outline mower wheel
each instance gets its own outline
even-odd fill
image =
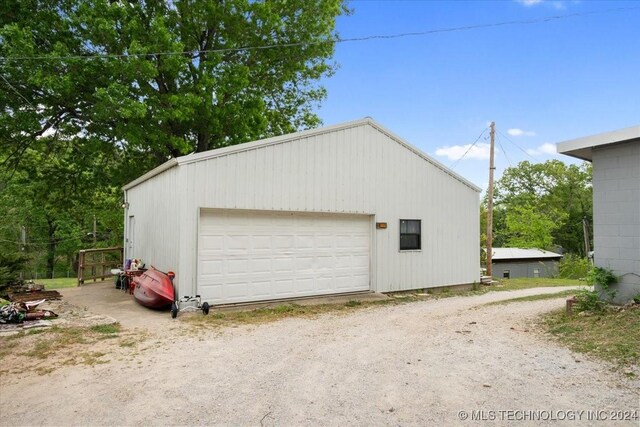
[[[178,311],[178,307],[176,303],[177,302],[173,302],[171,306],[171,317],[175,319],[177,317]]]

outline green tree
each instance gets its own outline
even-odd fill
[[[506,212],[506,228],[505,233],[507,237],[506,242],[506,246],[511,247],[551,249],[554,242],[553,233],[559,226],[562,221],[563,215],[558,214],[555,221],[531,206],[523,205],[513,207]]]
[[[4,88],[0,93],[0,128],[5,136],[3,143],[11,148],[4,161],[15,162],[34,139],[52,132],[64,137],[124,152],[123,176],[125,181],[172,156],[215,148],[317,126],[321,122],[312,109],[325,97],[325,89],[318,85],[319,78],[332,74],[336,66],[331,60],[334,48],[336,18],[347,11],[341,0],[286,0],[262,1],[240,0],[150,0],[131,2],[100,0],[9,0],[0,17],[0,72],[4,77]]]
[[[22,160],[12,179],[0,190],[0,210],[7,212],[0,235],[3,249],[9,253],[18,252],[32,259],[31,268],[36,271],[43,267],[50,278],[53,274],[56,263],[62,255],[66,269],[71,270],[78,250],[93,246],[92,239],[88,234],[92,229],[93,215],[98,219],[100,233],[98,246],[110,244],[115,240],[119,243],[122,227],[119,206],[120,193],[113,188],[102,185],[100,179],[104,174],[105,163],[97,156],[89,155],[80,160],[72,145],[56,140],[56,154],[46,153],[42,145],[49,145],[43,141],[38,142],[26,150]],[[21,228],[26,234],[26,243],[22,243]],[[120,217],[118,224],[114,220],[114,214]]]
[[[0,231],[2,249],[20,250],[19,229],[26,226],[29,239],[25,251],[35,265],[45,261],[49,275],[62,255],[70,265],[78,249],[92,244],[88,234],[94,214],[98,219],[99,244],[120,243],[122,228],[120,187],[168,158],[317,126],[321,122],[313,110],[326,95],[319,79],[332,74],[337,66],[332,59],[336,37],[335,22],[339,15],[349,13],[342,0],[153,0],[131,1],[93,0],[6,0],[0,10],[0,209],[8,215]]]
[[[501,178],[496,182],[494,223],[495,229],[495,246],[507,245],[512,246],[525,245],[531,247],[535,241],[540,247],[549,248],[557,244],[570,252],[585,256],[582,221],[584,217],[591,224],[592,211],[591,165],[587,163],[580,165],[567,165],[557,160],[551,160],[544,163],[534,164],[524,160],[515,167],[507,168]],[[552,240],[549,244],[549,234]]]

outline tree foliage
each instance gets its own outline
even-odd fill
[[[591,165],[587,163],[580,165],[567,165],[557,160],[551,160],[544,163],[534,164],[524,160],[515,167],[507,168],[502,176],[496,183],[495,189],[494,232],[494,246],[531,247],[550,249],[559,246],[570,252],[585,256],[584,249],[583,217],[591,224],[592,210]]]
[[[120,243],[122,228],[120,187],[170,157],[226,146],[316,126],[321,122],[313,110],[326,95],[318,80],[333,73],[337,65],[333,61],[336,17],[349,12],[341,0],[144,0],[140,1],[88,0],[6,0],[0,11],[0,177],[0,209],[7,215],[0,231],[0,248],[32,257],[32,265],[45,261],[50,274],[61,255],[69,265],[78,249],[92,245],[90,233],[94,214],[98,221],[99,244]],[[20,227],[27,228],[28,242],[23,252],[20,242]]]
[[[147,168],[174,156],[225,146],[319,125],[319,119],[312,109],[326,94],[316,82],[333,71],[336,65],[332,61],[335,18],[347,11],[340,0],[299,0],[261,1],[239,0],[147,0],[138,2],[99,0],[10,0],[1,17],[0,70],[15,91],[5,87],[0,98],[3,109],[0,126],[13,150],[10,159],[15,160],[35,138],[54,132],[62,138],[79,138],[89,144],[124,150],[128,157]]]

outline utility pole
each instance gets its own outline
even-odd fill
[[[21,226],[21,250],[24,251],[25,251],[26,247],[26,228],[25,226]]]
[[[589,254],[590,250],[590,241],[588,227],[588,222],[586,217],[583,217],[583,222],[582,220],[583,226],[583,234],[584,240],[585,252],[586,258],[590,260]]]
[[[96,216],[94,213],[93,218],[93,243],[94,247],[95,247],[97,240],[97,227]]]
[[[492,253],[493,245],[492,247],[493,239],[493,203],[494,181],[494,172],[495,168],[494,163],[494,153],[495,131],[495,122],[492,121],[490,125],[490,158],[489,175],[488,192],[487,196],[488,200],[487,209],[487,241],[486,248],[487,252],[486,261],[486,272],[487,276],[492,277]]]
[[[21,225],[20,230],[20,236],[21,251],[25,253],[26,247],[26,227]],[[19,276],[19,277],[22,281],[23,278],[23,272],[21,269]]]

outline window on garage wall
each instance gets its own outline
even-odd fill
[[[421,250],[421,220],[407,219],[400,219],[400,250]]]

